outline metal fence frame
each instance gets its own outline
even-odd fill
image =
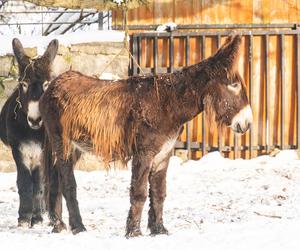
[[[252,55],[253,51],[253,36],[258,35],[263,36],[265,40],[265,67],[266,77],[265,81],[266,85],[266,119],[267,120],[265,137],[266,145],[253,145],[253,132],[250,127],[250,134],[249,145],[245,146],[238,146],[238,137],[234,134],[234,146],[222,146],[220,133],[218,136],[218,147],[213,147],[207,144],[206,137],[205,118],[202,119],[202,142],[194,141],[191,140],[190,122],[187,123],[186,132],[187,142],[177,141],[174,149],[184,149],[188,151],[188,156],[190,156],[192,150],[201,150],[203,155],[208,152],[218,150],[221,152],[234,152],[234,159],[239,151],[249,150],[251,159],[253,150],[264,150],[268,153],[276,148],[283,149],[297,149],[300,144],[300,92],[300,63],[297,64],[296,74],[297,104],[297,123],[296,127],[297,133],[297,145],[284,145],[284,120],[285,102],[284,98],[285,94],[284,67],[284,35],[294,35],[296,38],[296,60],[299,62],[300,58],[300,29],[298,29],[298,24],[275,24],[273,25],[186,25],[182,32],[177,31],[169,32],[141,32],[132,34],[132,53],[138,63],[141,63],[142,54],[141,49],[142,45],[141,42],[143,38],[148,38],[153,39],[153,53],[154,67],[150,68],[142,68],[143,72],[157,74],[155,73],[172,72],[180,68],[174,68],[174,38],[180,37],[185,39],[185,48],[186,62],[189,62],[190,51],[189,44],[190,37],[199,37],[202,41],[202,59],[205,58],[205,37],[217,37],[217,45],[219,48],[221,36],[229,36],[233,32],[227,29],[238,29],[236,33],[247,36],[249,40],[249,93],[250,105],[253,101],[253,59]],[[269,110],[268,104],[269,100],[268,85],[269,85],[268,72],[268,43],[270,35],[280,35],[281,76],[281,118],[280,145],[270,145]],[[158,38],[165,38],[169,39],[169,59],[170,65],[166,68],[160,68],[157,66]],[[129,75],[134,75],[142,73],[132,59],[130,66]],[[131,30],[141,30],[142,26],[133,26]],[[196,28],[205,30],[197,31],[185,31],[188,29],[196,29]],[[224,29],[226,30],[216,30],[214,29]]]
[[[83,25],[98,24],[98,30],[102,30],[105,24],[103,19],[107,18],[108,21],[106,25],[107,29],[111,29],[112,25],[112,11],[108,11],[105,15],[101,12],[89,10],[36,10],[33,10],[29,11],[4,11],[0,13],[1,15],[6,16],[13,14],[17,14],[15,15],[22,14],[41,14],[41,21],[39,22],[28,22],[24,21],[20,22],[1,22],[1,19],[0,22],[0,27],[3,26],[24,26],[33,25],[31,26],[40,25],[69,25],[74,24],[74,22],[64,21],[65,22],[57,21],[51,21],[45,22],[43,16],[45,14],[53,13],[54,14],[98,14],[98,16],[97,20],[93,21],[84,21],[84,19],[76,22],[76,24]]]

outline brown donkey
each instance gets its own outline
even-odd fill
[[[237,70],[241,40],[240,35],[228,38],[222,47],[211,57],[197,64],[183,68],[178,72],[145,77],[141,76],[131,77],[126,80],[110,81],[100,80],[85,76],[78,72],[70,71],[61,75],[52,82],[40,101],[40,109],[50,143],[49,149],[61,177],[62,192],[65,198],[69,214],[69,223],[74,234],[85,230],[80,214],[76,194],[76,183],[73,171],[73,166],[77,159],[72,152],[76,149],[83,151],[92,151],[107,163],[113,160],[121,160],[124,164],[132,157],[132,171],[130,195],[130,208],[127,220],[126,231],[126,237],[141,236],[140,224],[142,211],[147,195],[147,187],[148,181],[150,188],[149,192],[150,206],[148,217],[148,226],[152,235],[169,233],[163,224],[163,206],[166,195],[166,175],[170,156],[176,141],[181,132],[184,123],[192,119],[203,110],[207,110],[219,127],[229,126],[236,133],[245,133],[252,122],[252,115],[243,81]],[[61,228],[58,222],[54,230],[59,232]],[[57,220],[61,222],[60,213]]]

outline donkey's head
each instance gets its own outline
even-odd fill
[[[33,59],[26,55],[22,45],[20,41],[16,38],[12,40],[13,51],[18,63],[19,71],[19,106],[27,116],[27,121],[29,126],[33,129],[39,129],[42,125],[42,121],[39,109],[39,100],[42,95],[47,88],[50,80],[51,65],[56,55],[58,48],[58,40],[52,40],[48,46],[43,56]]]
[[[206,96],[204,100],[205,111],[209,114],[209,117],[213,117],[218,126],[222,127],[226,126],[231,128],[235,133],[245,133],[252,122],[253,118],[247,95],[245,86],[243,80],[238,71],[237,66],[240,52],[241,40],[241,36],[237,36],[233,37],[229,37],[221,48],[217,51],[215,55],[208,59],[207,64],[208,62],[209,67],[207,67],[208,74],[210,79],[207,85],[206,91]]]

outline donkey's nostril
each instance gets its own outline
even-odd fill
[[[239,133],[243,133],[243,131],[239,123],[238,123],[236,127],[237,132]]]
[[[36,120],[37,123],[41,122],[42,118],[40,117],[39,116]]]

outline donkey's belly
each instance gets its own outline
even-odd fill
[[[28,141],[20,144],[19,150],[20,150],[22,157],[23,164],[27,167],[29,171],[33,171],[33,170],[41,165],[42,155],[42,147],[40,143],[33,141]]]

